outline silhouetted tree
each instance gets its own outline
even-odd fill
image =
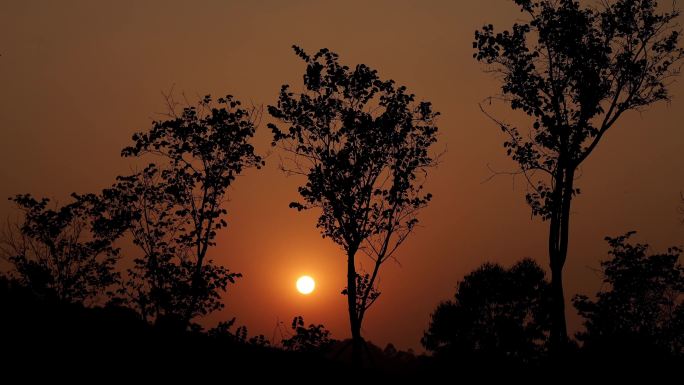
[[[169,97],[169,119],[154,122],[150,131],[133,134],[134,145],[123,149],[122,156],[127,157],[148,154],[155,155],[162,162],[131,178],[119,178],[119,183],[111,193],[115,196],[123,193],[121,203],[133,209],[131,229],[136,245],[143,250],[144,258],[136,262],[137,274],[151,290],[171,291],[170,308],[182,309],[181,323],[188,324],[193,317],[206,314],[223,306],[220,300],[220,291],[225,291],[227,284],[239,276],[207,258],[210,247],[215,245],[216,232],[227,225],[225,203],[227,189],[244,169],[252,167],[260,168],[265,162],[256,154],[250,140],[253,136],[259,115],[255,109],[248,110],[241,107],[241,103],[229,95],[213,102],[210,96],[206,96],[195,106],[187,106],[177,113],[177,104]],[[154,282],[163,276],[165,282]],[[157,296],[153,301],[165,301]]]
[[[175,215],[177,208],[176,200],[166,187],[156,165],[150,164],[141,172],[128,176],[119,176],[116,183],[111,187],[103,190],[100,195],[90,194],[84,197],[97,209],[96,230],[105,234],[114,231],[126,232],[142,254],[132,260],[133,264],[128,269],[118,293],[122,301],[139,312],[144,320],[160,323],[183,319],[192,299],[191,292],[191,280],[194,263],[189,258],[187,250],[179,246],[176,237],[182,228],[189,225],[190,217]],[[213,285],[222,289],[240,274],[222,271],[222,267],[212,265],[203,270],[205,281],[212,281],[212,276],[217,278]],[[203,314],[220,308],[221,303],[217,295],[205,295],[198,298],[198,308],[204,309]]]
[[[316,325],[312,324],[305,328],[303,317],[298,316],[293,318],[291,326],[294,335],[282,340],[282,345],[285,350],[304,352],[316,352],[329,346],[336,341],[330,338],[331,333],[321,324]]]
[[[463,359],[472,359],[478,357],[485,357],[489,359],[508,359],[524,362],[539,356],[544,350],[550,326],[549,314],[550,294],[550,286],[542,269],[532,259],[524,259],[507,270],[498,264],[486,263],[466,276],[458,285],[455,299],[440,303],[432,314],[430,324],[421,341],[424,347],[440,357],[457,357]]]
[[[329,237],[345,250],[347,259],[347,295],[354,361],[359,364],[362,340],[361,327],[366,311],[377,298],[376,280],[380,266],[391,258],[417,224],[417,212],[427,205],[432,195],[423,192],[423,180],[427,175],[427,169],[436,163],[428,149],[436,140],[437,127],[433,124],[437,115],[429,102],[415,102],[415,96],[406,92],[405,86],[396,87],[393,80],[381,81],[376,71],[362,64],[356,66],[353,70],[339,63],[337,54],[323,48],[312,57],[294,45],[295,52],[306,64],[303,93],[295,95],[287,85],[282,86],[277,106],[268,106],[268,112],[288,127],[284,129],[269,123],[274,135],[273,145],[279,145],[289,156],[282,167],[289,173],[306,176],[307,182],[298,189],[303,201],[290,203],[290,207],[302,210],[316,207],[322,209],[317,225],[324,237]],[[373,265],[366,287],[360,292],[357,286],[357,254],[359,250],[371,258]]]
[[[83,304],[87,305],[98,301],[100,296],[119,280],[119,275],[114,269],[119,256],[119,249],[111,245],[118,235],[101,237],[93,231],[92,212],[84,201],[77,199],[66,205],[49,208],[50,200],[46,198],[38,200],[28,193],[10,198],[23,213],[22,221],[14,226],[10,224],[2,241],[1,253],[14,267],[13,273],[18,283],[32,290],[39,295],[51,297],[61,302]]]
[[[573,303],[581,315],[586,318],[585,325],[586,331],[577,334],[588,349],[607,349],[624,354],[625,352],[636,353],[641,356],[656,352],[679,355],[684,352],[684,268],[679,262],[681,249],[673,247],[661,254],[649,254],[649,244],[629,243],[629,238],[636,232],[629,232],[624,235],[613,238],[606,237],[611,249],[609,253],[611,258],[601,263],[603,281],[608,287],[598,292],[594,301],[583,295],[574,296]]]
[[[622,0],[601,2],[595,6],[584,7],[574,0],[514,0],[530,21],[514,24],[511,30],[496,33],[491,23],[475,33],[475,58],[487,64],[488,71],[499,75],[502,82],[502,94],[499,98],[515,110],[521,110],[533,120],[528,128],[520,128],[492,118],[510,138],[504,144],[508,154],[518,163],[531,189],[526,198],[534,213],[549,221],[548,245],[554,298],[552,342],[561,348],[567,341],[562,273],[567,254],[571,199],[580,192],[575,186],[575,172],[592,152],[606,133],[626,111],[642,109],[660,100],[669,100],[668,86],[671,77],[678,75],[683,52],[679,45],[679,32],[674,21],[680,12],[660,12],[655,0]]]

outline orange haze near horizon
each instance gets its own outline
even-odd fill
[[[522,17],[511,0],[461,1],[172,1],[64,2],[27,0],[0,4],[0,216],[13,218],[18,214],[5,197],[24,192],[66,201],[70,192],[97,192],[136,166],[135,160],[119,158],[120,149],[129,144],[133,131],[145,130],[164,108],[161,92],[172,88],[189,96],[233,94],[245,104],[266,105],[275,103],[281,84],[301,88],[304,64],[289,48],[295,43],[311,53],[324,46],[338,53],[346,65],[364,63],[378,70],[381,77],[396,80],[441,112],[438,150],[447,150],[440,166],[431,173],[428,186],[435,198],[420,216],[421,225],[397,254],[400,264],[389,262],[379,276],[382,295],[364,320],[363,336],[382,347],[390,341],[400,348],[420,349],[419,341],[436,304],[453,296],[457,281],[486,260],[508,264],[528,256],[547,266],[546,224],[530,216],[523,180],[501,175],[483,184],[493,170],[515,170],[515,164],[504,154],[502,133],[478,110],[478,102],[498,91],[498,85],[471,56],[473,31],[487,22],[504,29]],[[345,285],[345,254],[315,229],[316,212],[299,213],[288,208],[302,179],[281,174],[278,155],[271,147],[265,116],[254,141],[258,153],[268,156],[264,170],[250,170],[237,180],[230,192],[228,228],[221,231],[210,257],[244,276],[225,295],[226,308],[202,321],[209,326],[234,316],[253,333],[277,338],[277,322],[288,328],[293,316],[302,315],[306,323],[324,323],[337,339],[349,337],[345,298],[340,293]],[[651,243],[656,251],[683,243],[684,227],[681,223],[680,191],[684,190],[684,87],[681,80],[671,86],[672,104],[658,104],[641,113],[626,113],[584,165],[578,184],[583,193],[574,201],[569,254],[564,276],[567,300],[577,293],[593,294],[602,286],[595,270],[606,255],[604,236],[638,230],[638,240]],[[298,294],[293,284],[302,274],[316,277],[316,290],[308,296]],[[579,330],[581,321],[571,306],[567,307],[571,333]],[[496,110],[501,118],[513,117],[507,108]]]

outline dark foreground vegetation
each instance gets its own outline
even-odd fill
[[[249,336],[245,327],[235,327],[235,318],[206,330],[196,325],[195,330],[178,329],[175,324],[148,323],[134,310],[116,303],[90,307],[61,300],[51,291],[39,291],[9,277],[0,277],[0,334],[4,363],[9,370],[18,370],[29,376],[80,377],[92,372],[105,373],[113,377],[135,374],[141,378],[212,377],[223,371],[250,372],[257,378],[278,378],[296,380],[303,376],[312,381],[329,378],[333,373],[336,380],[359,378],[425,379],[449,376],[476,376],[481,379],[518,378],[541,382],[548,374],[573,368],[566,376],[572,378],[589,374],[603,378],[619,378],[639,375],[657,378],[678,374],[684,364],[684,269],[678,261],[681,250],[672,247],[664,253],[651,253],[648,245],[628,242],[633,233],[608,239],[610,256],[601,263],[605,287],[592,298],[582,295],[574,296],[574,305],[585,319],[585,328],[562,355],[562,366],[557,356],[550,354],[549,332],[550,285],[543,270],[531,259],[523,260],[509,268],[487,262],[460,281],[454,299],[440,303],[430,318],[430,323],[421,341],[429,354],[399,351],[389,343],[384,349],[364,341],[361,369],[353,362],[352,340],[336,341],[323,325],[307,324],[297,316],[281,341],[270,341],[262,335]]]
[[[352,366],[350,341],[334,341],[318,349],[308,351],[292,350],[236,339],[235,335],[193,331],[175,331],[153,326],[141,321],[130,309],[114,306],[87,308],[77,305],[65,305],[38,298],[23,288],[12,287],[5,280],[2,284],[2,307],[4,312],[1,323],[3,375],[20,375],[22,379],[62,379],[77,380],[134,378],[138,379],[223,378],[227,375],[236,378],[298,380],[305,382],[333,382],[355,378],[362,383],[373,379],[396,380],[406,379],[421,380],[442,378],[447,379],[476,377],[482,380],[518,378],[541,382],[549,374],[565,370],[547,356],[538,356],[528,361],[506,357],[501,352],[461,354],[457,356],[435,355],[420,355],[398,351],[390,345],[383,349],[369,343],[364,351],[363,369]],[[591,375],[595,378],[620,378],[635,375],[657,378],[679,374],[684,360],[654,348],[648,344],[634,344],[627,339],[620,344],[599,350],[576,347],[566,353],[565,361],[572,369],[563,378],[573,378]]]

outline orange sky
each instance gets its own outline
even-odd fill
[[[503,28],[521,16],[510,0],[468,1],[168,1],[66,2],[25,0],[0,4],[0,198],[25,191],[64,201],[70,192],[94,192],[110,184],[116,175],[128,173],[135,164],[118,156],[134,131],[146,129],[164,106],[160,91],[174,87],[190,96],[231,93],[246,103],[273,104],[283,82],[300,88],[304,65],[289,49],[294,43],[312,52],[324,46],[338,52],[345,64],[365,63],[434,104],[441,113],[439,149],[448,149],[442,164],[430,176],[429,187],[435,198],[421,216],[422,225],[397,254],[402,266],[389,262],[380,276],[382,295],[366,317],[363,334],[379,346],[393,341],[398,348],[416,348],[436,303],[453,295],[457,280],[486,260],[507,263],[530,256],[546,266],[546,225],[532,218],[524,200],[524,181],[501,176],[482,184],[490,174],[487,165],[498,170],[512,170],[516,166],[504,155],[502,133],[481,114],[476,103],[499,89],[472,58],[472,32],[486,22]],[[228,230],[221,232],[211,257],[245,275],[226,297],[227,308],[208,321],[237,316],[239,324],[247,324],[250,334],[262,333],[271,339],[278,319],[288,327],[293,315],[303,315],[306,322],[324,323],[338,339],[348,336],[345,299],[340,293],[345,284],[345,260],[341,251],[314,228],[316,212],[303,214],[287,208],[301,180],[278,172],[278,154],[269,155],[266,168],[239,178],[230,193]],[[681,82],[672,85],[673,103],[658,105],[641,114],[626,113],[584,165],[578,184],[584,194],[574,201],[569,256],[565,271],[566,295],[595,292],[601,285],[594,269],[607,253],[603,237],[634,229],[640,232],[639,240],[649,242],[659,249],[682,244],[684,232],[678,207],[684,184],[684,130],[684,87]],[[315,293],[306,297],[295,292],[295,279],[305,273],[318,280]],[[255,142],[260,154],[271,152],[270,135],[263,121]],[[16,215],[10,203],[0,199],[0,217]],[[579,318],[569,310],[570,330],[578,329]]]

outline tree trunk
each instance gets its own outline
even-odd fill
[[[355,256],[357,247],[350,247],[348,251],[348,259],[347,286],[348,308],[352,341],[352,362],[354,367],[358,368],[361,366],[362,340],[360,332],[360,321],[358,315],[356,298],[357,296],[355,261]]]
[[[206,254],[207,246],[206,243],[202,249],[198,246],[199,251],[191,280],[190,295],[190,301],[186,310],[183,321],[186,329],[189,326],[193,317],[193,314],[196,309],[198,300],[200,295],[200,285],[203,284],[202,279],[202,273],[203,261]]]
[[[568,248],[570,209],[573,192],[574,180],[574,167],[559,168],[559,172],[555,175],[554,198],[552,210],[549,237],[549,253],[551,273],[551,334],[550,339],[552,352],[557,355],[562,353],[566,348],[568,341],[567,328],[565,312],[565,302],[562,277],[563,269],[566,260]]]

